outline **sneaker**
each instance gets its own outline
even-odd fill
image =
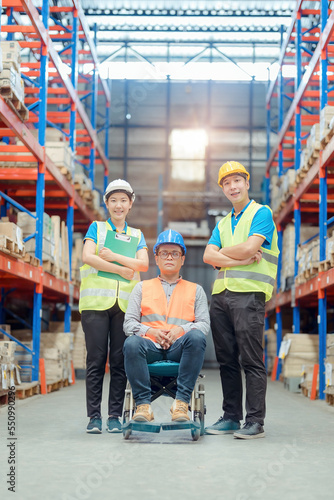
[[[154,415],[152,411],[151,406],[150,404],[141,404],[136,407],[136,410],[134,415],[133,416],[132,420],[137,421],[150,422],[154,420]]]
[[[121,433],[122,431],[122,426],[120,422],[118,417],[110,416],[107,420],[107,425],[106,430],[110,433]]]
[[[91,417],[87,427],[86,430],[87,433],[99,434],[102,433],[102,419],[98,417]]]
[[[243,439],[252,439],[261,438],[265,437],[265,433],[262,425],[258,423],[250,422],[246,422],[248,423],[245,423],[242,429],[234,433],[234,437],[236,438]]]
[[[172,421],[181,422],[187,421],[190,420],[190,419],[188,415],[188,403],[175,399],[172,406],[170,412],[172,416]]]
[[[205,433],[208,434],[216,435],[225,434],[231,434],[240,429],[240,425],[239,421],[235,421],[231,419],[225,419],[224,417],[220,417],[217,422],[212,425],[205,428]]]

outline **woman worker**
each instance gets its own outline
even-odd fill
[[[102,433],[101,409],[102,389],[109,343],[110,384],[109,390],[107,432],[121,432],[121,424],[118,417],[121,416],[126,383],[126,377],[123,361],[123,345],[126,337],[123,331],[123,322],[129,296],[134,286],[139,280],[139,272],[146,272],[149,266],[147,247],[144,237],[140,230],[127,226],[126,218],[135,200],[135,195],[129,183],[118,178],[109,184],[104,195],[104,201],[110,216],[106,222],[96,221],[91,224],[84,239],[83,258],[84,264],[81,268],[81,281],[79,309],[86,342],[87,356],[86,391],[87,413],[90,420],[86,429],[88,433]],[[117,252],[116,244],[122,240],[131,240],[133,251],[132,257]],[[110,244],[105,248],[106,236]],[[112,274],[101,276],[101,272]]]

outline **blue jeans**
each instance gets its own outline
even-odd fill
[[[157,348],[153,342],[146,338],[134,335],[127,338],[124,344],[124,362],[126,374],[131,385],[134,398],[137,405],[142,404],[150,404],[151,400],[151,388],[149,371],[147,365],[157,361],[169,360],[180,363],[177,381],[177,387],[176,398],[184,402],[189,403],[196,381],[202,367],[206,345],[206,340],[204,335],[200,330],[194,329],[189,332],[178,339],[169,349],[165,350]]]

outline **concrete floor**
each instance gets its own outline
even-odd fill
[[[301,395],[288,393],[281,383],[269,381],[267,401],[266,438],[252,441],[235,440],[232,436],[205,436],[197,442],[191,441],[190,431],[163,431],[159,434],[136,433],[126,442],[120,434],[87,435],[86,429],[84,381],[79,380],[75,385],[44,396],[35,396],[16,403],[17,440],[16,445],[16,494],[7,491],[6,475],[9,471],[7,440],[7,407],[1,407],[0,415],[0,498],[20,500],[36,499],[55,500],[96,500],[141,498],[145,500],[185,499],[228,500],[325,500],[333,497],[334,435],[334,408],[321,401],[313,402]],[[217,370],[205,371],[206,403],[207,407],[206,424],[212,424],[221,414],[221,392]],[[155,420],[166,421],[171,402],[170,398],[161,398],[154,403]],[[103,407],[106,408],[106,389]]]

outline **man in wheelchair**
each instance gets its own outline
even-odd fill
[[[157,266],[160,270],[160,275],[156,278],[137,283],[131,294],[124,322],[124,330],[127,337],[124,346],[124,360],[126,374],[131,385],[136,406],[133,421],[152,422],[154,417],[151,407],[151,387],[149,370],[147,365],[159,361],[167,360],[180,363],[178,372],[176,397],[171,408],[172,421],[180,422],[189,420],[188,405],[203,363],[206,344],[205,335],[209,333],[210,324],[207,301],[204,289],[200,285],[181,279],[180,270],[185,260],[186,248],[181,234],[172,230],[166,230],[159,235],[153,249]]]

